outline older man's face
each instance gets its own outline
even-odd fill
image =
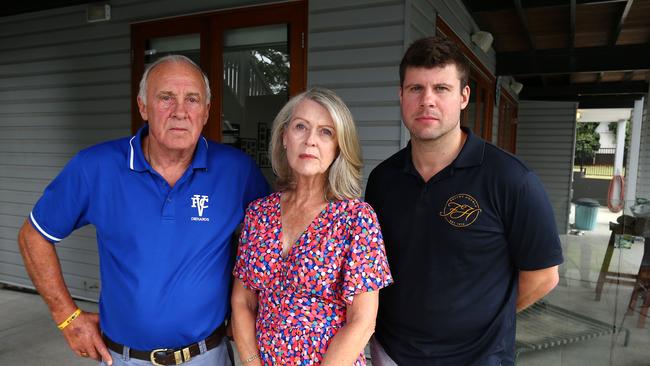
[[[201,73],[192,66],[182,62],[166,62],[159,65],[149,73],[146,94],[146,105],[138,98],[139,111],[143,119],[149,122],[150,143],[155,148],[169,152],[193,152],[203,127],[207,122],[210,104],[205,93],[205,88]]]

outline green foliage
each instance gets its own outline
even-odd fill
[[[576,134],[576,148],[575,153],[576,157],[581,163],[589,161],[593,159],[596,152],[600,147],[599,139],[600,135],[595,131],[599,124],[597,123],[578,123]]]
[[[289,62],[289,55],[278,49],[269,47],[267,48],[261,48],[251,51],[253,57],[252,58],[256,66],[262,73],[268,86],[271,90],[273,94],[288,93],[288,84],[290,63]]]

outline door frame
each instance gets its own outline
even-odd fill
[[[438,14],[435,22],[436,34],[441,34],[454,41],[470,63],[470,71],[468,77],[469,80],[473,80],[477,86],[476,90],[471,90],[470,93],[475,93],[477,104],[477,112],[475,115],[474,127],[473,132],[487,141],[491,141],[492,137],[493,114],[494,112],[496,78],[490,71],[451,28]],[[461,114],[461,122],[467,120],[468,116],[468,108],[465,108]],[[481,108],[481,113],[478,112],[478,108]],[[481,115],[481,120],[478,119]]]
[[[132,54],[131,75],[132,110],[131,117],[131,129],[134,134],[144,123],[139,112],[136,98],[139,90],[139,82],[144,72],[144,53],[147,39],[196,33],[200,34],[200,65],[208,77],[212,94],[211,105],[208,122],[202,131],[206,137],[216,141],[221,141],[222,86],[223,82],[223,33],[230,29],[286,23],[288,27],[288,41],[290,60],[289,97],[306,90],[307,72],[307,21],[308,15],[307,0],[291,1],[291,2],[249,6],[191,15],[135,23],[131,25],[131,50]]]

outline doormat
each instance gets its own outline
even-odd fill
[[[517,314],[516,345],[516,354],[541,350],[572,343],[587,340],[617,332],[625,332],[624,346],[628,345],[630,330],[623,328],[617,330],[616,326],[549,304],[543,301],[539,301],[523,311]]]

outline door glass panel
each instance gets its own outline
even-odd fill
[[[224,34],[222,99],[222,143],[229,144],[241,149],[256,161],[269,182],[273,180],[268,151],[273,119],[288,99],[289,74],[290,64],[288,42],[288,28],[286,24],[244,28],[228,30]]]
[[[179,54],[188,57],[198,65],[201,65],[200,58],[200,35],[199,33],[175,36],[154,38],[147,40],[145,51],[145,68],[158,59],[171,54]]]
[[[478,135],[484,138],[486,137],[485,128],[486,128],[485,117],[486,99],[487,95],[486,91],[484,87],[480,86],[480,90],[477,90],[477,98],[475,122],[475,127],[474,132]]]
[[[499,116],[499,134],[498,145],[504,149],[509,150],[508,142],[510,137],[509,119],[510,109],[509,103],[504,101],[500,101],[502,106]]]
[[[477,97],[476,95],[478,91],[477,89],[477,84],[475,80],[469,79],[468,84],[470,88],[470,98],[466,110],[467,110],[466,115],[467,116],[464,121],[463,125],[467,127],[474,132],[476,118],[477,108]]]

